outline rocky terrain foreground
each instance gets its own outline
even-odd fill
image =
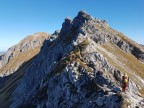
[[[68,17],[65,20],[60,31],[55,31],[53,34],[39,33],[27,37],[18,44],[10,48],[4,55],[0,56],[0,104],[2,108],[143,108],[144,106],[144,48],[140,45],[128,38],[120,32],[111,28],[105,20],[100,20],[93,17],[81,10],[73,20]],[[121,79],[124,73],[127,73],[130,78],[129,85],[125,94],[121,92]]]

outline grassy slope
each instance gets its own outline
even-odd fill
[[[13,53],[16,53],[17,56],[11,59],[10,62],[9,62],[0,69],[1,74],[2,73],[5,73],[6,75],[7,70],[11,69],[15,69],[15,68],[20,66],[20,67],[17,71],[12,74],[8,76],[8,81],[7,79],[5,83],[4,81],[3,87],[0,88],[0,105],[3,107],[8,107],[10,103],[10,96],[15,88],[18,82],[22,77],[26,70],[29,66],[31,64],[31,60],[39,53],[41,47],[41,43],[39,46],[35,47],[35,48],[25,52],[20,53],[16,51]],[[42,41],[44,41],[44,39],[48,36],[45,34],[44,33],[42,37],[40,36],[34,37],[36,36],[29,36],[22,40],[19,44],[20,45],[21,45],[26,41],[33,41],[34,38],[38,38],[38,37],[42,38]],[[39,33],[38,35],[40,35]]]
[[[40,44],[39,46],[35,47],[35,48],[25,52],[21,52],[21,53],[18,51],[14,51],[13,53],[18,56],[13,57],[9,62],[0,69],[0,73],[10,74],[5,72],[7,72],[7,70],[12,69],[16,69],[14,68],[18,67],[23,63],[29,60],[37,54],[40,50],[41,46],[43,42],[48,36],[47,34],[42,32],[43,33],[37,33],[33,35],[28,36],[19,42],[20,43],[16,45],[16,47],[19,46],[25,45],[25,42],[34,42],[32,41],[37,40],[39,39],[41,43]]]
[[[109,44],[106,44],[96,48],[108,61],[112,66],[124,73],[127,72],[125,73],[129,73],[128,74],[132,80],[134,80],[137,84],[141,85],[142,89],[143,88],[141,91],[143,95],[144,93],[144,87],[141,83],[139,79],[139,78],[136,77],[135,74],[139,76],[142,79],[144,79],[144,64],[131,54],[130,53],[126,53],[118,47],[115,45],[111,43],[107,43]]]
[[[98,25],[96,25],[96,29],[97,27],[98,29],[107,33],[110,35],[113,35],[115,38],[119,37],[119,38],[127,43],[128,43],[134,47],[136,47],[143,51],[144,51],[144,44],[143,46],[141,45],[140,45],[134,41],[123,34],[123,33],[113,29],[114,28],[112,28],[108,26],[106,27],[108,28],[103,28]]]
[[[119,61],[121,61],[121,63],[125,65],[125,68],[129,68],[127,69],[131,71],[127,73],[133,72],[138,75],[142,78],[144,78],[144,72],[143,74],[144,70],[144,64],[141,62],[131,54],[130,53],[126,53],[116,46],[114,45],[108,45],[110,46],[106,45],[101,46],[111,53],[117,57],[115,58]],[[120,65],[116,63],[117,64],[113,64],[117,66],[119,65],[120,67]],[[112,60],[114,59],[112,58],[111,58]]]
[[[19,55],[11,59],[9,63],[3,66],[1,70],[0,68],[0,72],[2,73],[6,73],[5,72],[10,69],[14,69],[18,66],[19,66],[23,63],[29,60],[33,57],[39,52],[40,48],[40,46],[37,47],[27,52],[20,53]]]

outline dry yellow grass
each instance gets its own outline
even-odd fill
[[[76,45],[72,51],[71,51],[69,55],[63,58],[59,61],[57,65],[53,71],[55,71],[52,73],[56,73],[58,76],[63,70],[63,68],[64,70],[66,66],[73,61],[78,62],[80,65],[81,66],[91,72],[92,70],[92,69],[88,67],[85,63],[81,61],[81,52],[85,50],[85,47],[89,44],[88,40],[85,40],[82,42],[77,46]]]
[[[17,84],[22,77],[25,72],[27,68],[31,64],[31,60],[39,53],[41,47],[41,43],[40,45],[34,48],[24,52],[15,51],[14,53],[16,56],[11,59],[7,64],[3,66],[0,70],[1,73],[5,73],[6,75],[7,70],[11,69],[15,69],[16,67],[20,67],[19,68],[15,73],[11,74],[8,76],[8,80],[5,81],[2,87],[1,89],[0,87],[0,103],[1,107],[7,108],[7,106],[8,108],[11,102],[10,97],[13,91],[16,87]],[[47,36],[44,32],[44,35],[43,33],[41,34],[34,34],[39,36],[29,36],[22,40],[19,44],[20,45],[21,45],[26,41],[33,41],[34,38],[39,38],[43,39],[41,41],[42,43]],[[7,74],[9,74],[8,72]]]
[[[28,41],[32,41],[36,39],[42,39],[43,40],[47,38],[48,36],[48,34],[44,32],[39,32],[41,33],[35,33],[34,35],[30,35],[25,38],[18,43],[22,45],[24,42]],[[43,41],[42,40],[42,42],[43,42]]]
[[[89,72],[93,72],[93,69],[87,66],[87,64],[79,59],[78,57],[77,59],[73,60],[80,64],[80,66],[89,71]]]
[[[16,67],[18,67],[23,63],[27,61],[36,55],[40,50],[41,46],[43,42],[48,36],[48,34],[43,32],[39,33],[37,33],[33,35],[28,36],[21,41],[20,40],[19,44],[15,45],[16,49],[19,45],[20,48],[20,46],[24,46],[25,44],[23,43],[28,42],[32,42],[36,40],[40,40],[38,41],[42,43],[39,43],[39,46],[38,46],[33,49],[32,48],[27,51],[23,52],[21,52],[17,51],[17,50],[13,52],[15,56],[16,57],[11,58],[9,62],[0,69],[0,73],[6,74],[6,75],[10,73],[5,73],[10,69],[16,69]]]
[[[14,69],[18,66],[19,66],[23,63],[29,60],[33,57],[39,52],[40,48],[40,46],[37,47],[31,50],[24,52],[23,52],[19,54],[15,57],[10,60],[10,62],[7,62],[9,63],[5,65],[1,68],[3,69],[0,69],[1,74],[2,73],[3,73],[7,74],[5,72],[10,69]]]
[[[130,101],[129,103],[126,99],[124,99],[121,104],[120,108],[129,108],[127,107],[131,105]]]
[[[114,44],[110,43],[103,45],[102,46],[103,49],[104,47],[105,51],[100,49],[101,48],[96,48],[96,50],[100,52],[108,61],[111,65],[112,66],[119,70],[120,71],[124,73],[128,73],[129,77],[137,84],[141,86],[143,88],[140,91],[140,92],[144,97],[144,87],[141,82],[139,78],[134,75],[138,75],[141,79],[144,79],[144,64],[136,58],[136,57],[129,53],[126,53]],[[108,55],[108,53],[112,54],[112,55]],[[115,56],[112,56],[113,54]]]
[[[142,87],[139,91],[142,97],[144,97],[144,87]]]
[[[144,70],[144,64],[137,59],[136,57],[129,53],[126,53],[123,51],[118,47],[113,44],[112,44],[109,46],[108,45],[103,45],[102,47],[106,49],[107,51],[111,51],[109,52],[115,55],[117,60],[122,62],[123,65],[124,63],[126,67],[132,71],[130,72],[136,72],[134,73],[140,76],[140,77],[144,79],[144,72],[143,74]],[[120,65],[114,64],[115,65],[120,68]],[[109,60],[111,62],[113,62],[113,60],[111,57],[111,61]],[[121,68],[123,68],[122,66]],[[111,46],[113,46],[111,47],[110,47]]]
[[[113,28],[107,26],[107,28],[104,28],[98,25],[96,25],[96,29],[97,28],[100,30],[104,31],[110,35],[114,36],[114,38],[117,38],[118,37],[122,40],[129,44],[142,50],[143,52],[144,50],[144,48],[138,44],[134,41],[129,38],[123,34],[123,33],[113,29]]]

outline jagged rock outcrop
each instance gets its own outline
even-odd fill
[[[136,43],[126,37],[121,33],[113,29],[109,26],[105,20],[100,21],[100,20],[94,18],[85,12],[81,10],[74,19],[66,18],[64,23],[62,25],[62,29],[53,33],[50,37],[45,40],[41,49],[37,56],[27,62],[11,75],[4,83],[0,91],[0,102],[1,106],[5,107],[16,108],[16,107],[23,108],[33,107],[42,108],[56,108],[60,107],[65,108],[111,108],[129,107],[133,108],[137,107],[141,108],[144,104],[143,92],[144,84],[144,74],[142,73],[144,69],[144,57],[143,59],[144,50]],[[128,73],[130,77],[129,88],[126,93],[120,93],[121,89],[121,78],[124,72]],[[7,87],[9,83],[7,83],[13,80],[12,87]],[[6,97],[7,101],[3,101]],[[18,79],[17,76],[22,76]],[[8,88],[10,90],[5,92]],[[10,79],[14,77],[14,80]]]

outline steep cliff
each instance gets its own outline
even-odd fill
[[[36,56],[30,59],[25,62],[15,71],[11,75],[7,76],[7,80],[3,82],[0,91],[0,104],[4,107],[17,108],[15,107],[23,108],[33,107],[42,108],[56,108],[60,107],[65,108],[124,108],[129,107],[133,108],[137,107],[142,108],[144,104],[144,97],[143,99],[144,91],[144,73],[144,49],[139,45],[116,30],[112,29],[105,20],[99,20],[91,16],[84,11],[80,11],[76,17],[72,21],[70,18],[66,18],[64,22],[60,31],[57,31],[44,41],[40,51]],[[121,93],[121,78],[124,73],[128,74],[130,78],[129,85],[128,89],[126,93]],[[3,71],[4,74],[7,71]]]

